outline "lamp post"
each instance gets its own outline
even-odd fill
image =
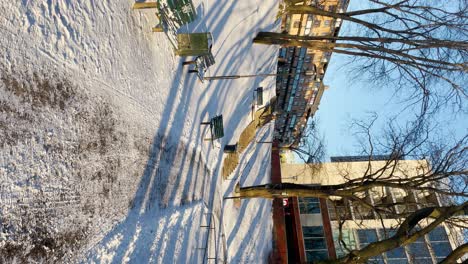
[[[232,75],[212,76],[206,76],[202,79],[206,80],[210,80],[233,79],[245,78],[260,77],[279,76],[292,76],[298,74],[295,72],[293,73],[260,73],[256,74],[238,75]],[[310,76],[315,74],[315,71],[307,70],[309,71],[303,71],[298,73],[301,74],[305,74],[306,76]]]

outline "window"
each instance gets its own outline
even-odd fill
[[[430,242],[431,241],[448,241],[448,237],[447,236],[444,228],[442,227],[437,227],[428,234]]]
[[[315,20],[314,23],[314,25],[318,27],[319,25],[320,27],[321,21],[319,20]]]
[[[347,220],[351,220],[352,216],[350,208],[348,202],[343,199],[340,199],[332,201],[327,201],[327,205],[329,212],[330,219],[333,221],[340,219],[342,220],[346,219]],[[313,102],[313,100],[310,101]]]
[[[296,21],[293,23],[293,27],[295,28],[299,28],[300,24],[300,21]]]
[[[303,234],[304,238],[311,238],[309,237],[315,238],[320,237],[324,237],[324,231],[322,226],[304,226],[302,227],[303,231]]]
[[[280,57],[285,58],[286,56],[287,51],[286,48],[281,48],[280,51]]]
[[[342,239],[346,244],[348,248],[357,248],[355,234],[352,229],[348,229],[344,228],[342,230]],[[342,257],[348,254],[348,252],[339,241],[338,239],[339,235],[339,231],[336,229],[332,229],[334,244],[336,249],[337,257]]]
[[[329,7],[328,5],[328,11],[331,12],[336,12],[336,7],[338,6],[334,5],[330,5]]]
[[[394,249],[386,252],[387,258],[390,259],[400,259],[404,258],[406,261],[406,256],[405,251],[403,247],[399,247],[399,248]]]
[[[299,57],[300,56],[301,58],[305,58],[304,57],[307,51],[307,48],[303,47],[300,49]]]
[[[452,252],[452,249],[449,242],[432,242],[431,245],[435,255],[439,261],[439,257],[440,259],[441,260],[447,256]]]
[[[328,252],[323,250],[319,251],[315,250],[316,251],[306,251],[306,256],[308,261],[313,263],[313,261],[319,260],[323,260],[328,259]]]
[[[377,232],[375,229],[360,229],[362,230],[357,230],[359,244],[359,248],[361,249],[365,247],[369,244],[378,241]],[[381,256],[377,256],[369,259],[369,263],[384,263],[383,257]]]
[[[305,248],[312,249],[326,249],[326,243],[324,239],[322,238],[307,238],[305,239],[304,240],[305,244]]]
[[[289,100],[287,108],[287,112],[290,112],[292,108],[292,105],[293,101],[291,100]]]
[[[297,117],[296,115],[293,115],[290,123],[289,128],[292,129],[295,125]],[[293,100],[289,101],[292,102],[292,101]]]
[[[400,247],[386,252],[385,254],[387,259],[387,263],[390,264],[397,264],[402,263],[400,264],[405,264],[409,263],[406,254],[405,249],[404,247]],[[391,229],[387,229],[385,234],[384,229],[379,229],[379,233],[381,238],[384,239],[388,238],[394,235],[396,231],[396,230]]]
[[[451,246],[448,240],[448,237],[444,228],[445,227],[437,227],[428,234],[428,239],[429,237],[430,244],[435,256],[436,256],[437,261],[440,261],[450,254],[452,250]]]
[[[316,260],[321,260],[328,259],[328,252],[325,239],[323,227],[321,226],[302,226],[306,256],[308,262],[312,262]],[[316,198],[311,198],[312,200]]]
[[[414,262],[418,263],[421,262],[421,263],[428,260],[431,262],[431,256],[427,246],[425,242],[424,237],[420,237],[418,240],[410,244],[409,243],[408,249],[409,247],[410,258],[414,260]]]
[[[317,198],[300,198],[298,199],[300,212],[302,214],[320,214],[320,206],[319,199]]]
[[[361,229],[363,230],[358,230],[358,233],[359,245],[361,249],[368,245],[369,244],[378,241],[377,234],[376,230],[372,229]]]
[[[325,26],[330,26],[331,22],[331,20],[325,20],[324,23]]]

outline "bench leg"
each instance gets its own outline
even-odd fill
[[[162,26],[158,25],[159,26],[156,26],[152,28],[152,32],[163,32],[164,31]]]
[[[181,64],[183,65],[186,66],[184,65],[196,64],[196,61],[186,61]]]

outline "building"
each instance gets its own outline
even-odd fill
[[[331,162],[352,162],[363,161],[367,161],[370,159],[374,161],[381,160],[381,161],[388,160],[391,158],[391,155],[373,155],[373,156],[369,158],[370,157],[366,155],[362,155],[360,156],[336,156],[330,157]]]
[[[285,216],[285,221],[289,263],[305,263],[320,259],[333,259],[344,256],[347,252],[338,241],[339,228],[338,219],[346,220],[342,228],[342,238],[348,248],[355,249],[363,248],[370,243],[382,240],[391,236],[398,224],[399,219],[395,219],[393,214],[382,216],[382,222],[374,212],[358,204],[354,204],[348,200],[334,199],[332,203],[328,202],[324,199],[310,198],[294,198],[288,198]],[[462,232],[451,229],[444,225],[440,225],[426,236],[407,246],[395,249],[373,259],[369,263],[403,264],[408,263],[437,263],[447,256],[452,250],[458,246],[463,238]],[[344,183],[344,177],[355,178],[363,176],[368,167],[368,161],[359,161],[359,158],[345,157],[347,161],[326,163],[320,166],[312,166],[305,164],[283,164],[281,170],[282,182],[328,185]],[[421,192],[408,192],[388,188],[370,189],[360,197],[372,205],[404,202],[391,208],[397,213],[409,213],[428,205],[441,205],[442,201],[435,193]],[[393,175],[415,175],[422,170],[428,170],[428,163],[424,160],[400,160]],[[383,167],[386,161],[382,160],[371,161],[371,168],[375,171]]]
[[[296,158],[293,151],[289,150],[280,150],[280,157],[281,163],[289,163],[289,164],[293,163],[297,163],[296,160]]]
[[[324,91],[328,88],[322,81],[327,68],[328,62],[331,56],[331,52],[325,52],[318,50],[309,49],[302,47],[285,47],[280,49],[278,63],[278,73],[276,93],[278,98],[276,108],[277,113],[275,127],[275,137],[279,142],[281,146],[297,145],[303,133],[309,118],[313,116],[318,109],[319,104]],[[282,21],[282,31],[291,35],[308,36],[337,36],[342,22],[329,17],[317,16],[306,14],[288,14],[283,16]],[[305,1],[297,4],[314,5],[326,10],[335,12],[346,10],[349,0],[319,0],[314,1]]]

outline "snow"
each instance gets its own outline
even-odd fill
[[[183,58],[175,57],[170,43],[164,34],[150,32],[157,20],[152,10],[131,10],[131,0],[100,1],[34,0],[0,2],[0,134],[0,262],[15,261],[106,263],[201,263],[207,257],[226,259],[229,263],[266,262],[271,246],[271,202],[266,200],[236,201],[222,199],[230,195],[238,180],[244,185],[269,181],[269,146],[265,144],[251,144],[240,157],[240,164],[229,180],[222,180],[223,145],[237,142],[241,131],[249,124],[253,90],[262,85],[266,99],[274,95],[274,78],[248,78],[207,82],[202,83],[181,66]],[[185,29],[192,32],[211,31],[214,37],[213,53],[217,62],[207,72],[207,76],[275,72],[277,47],[253,45],[251,41],[258,31],[278,29],[276,1],[193,1],[200,18]],[[217,114],[224,114],[225,137],[213,144],[202,140],[210,133],[200,123]],[[271,139],[273,128],[270,124],[259,131],[257,138]],[[214,230],[201,227],[210,223]]]

